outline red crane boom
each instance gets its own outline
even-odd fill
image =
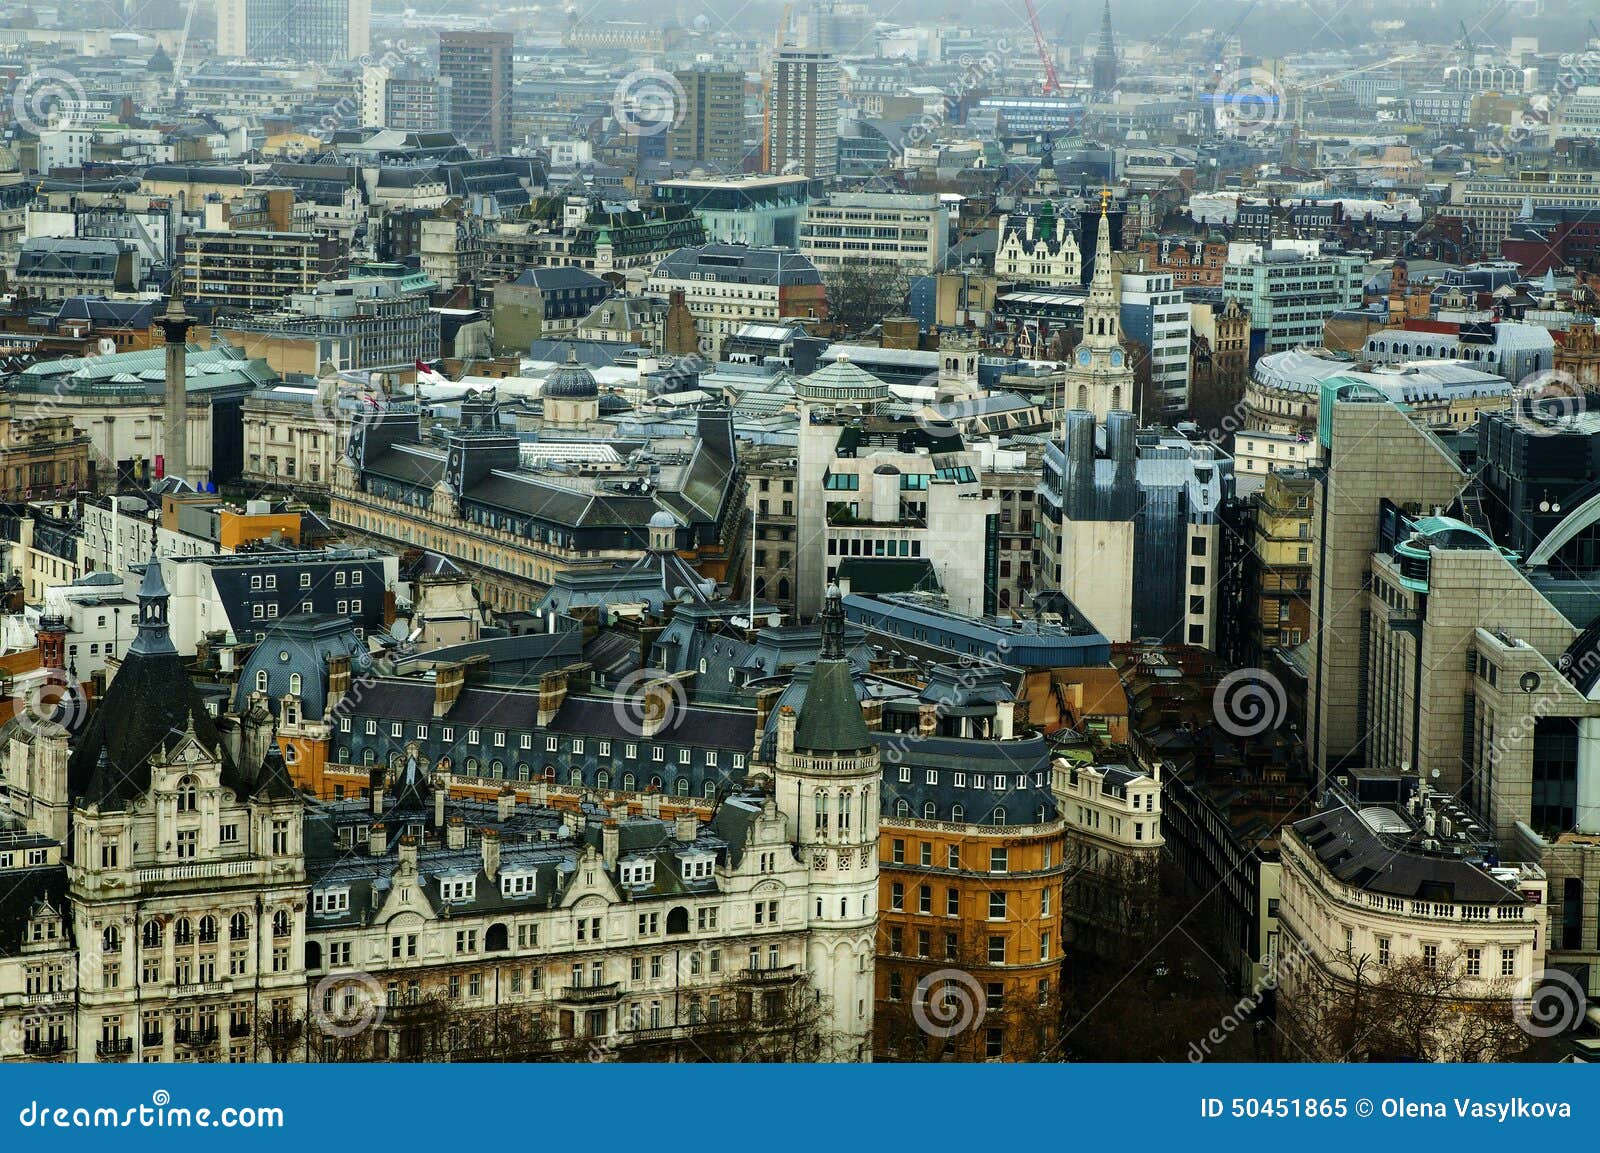
[[[1043,89],[1043,95],[1060,95],[1060,85],[1054,62],[1047,47],[1033,0],[1024,0],[1038,53],[1046,73]]]

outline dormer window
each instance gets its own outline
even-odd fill
[[[643,885],[652,883],[654,878],[654,861],[643,860],[623,863],[621,867],[621,883],[625,885]]]
[[[679,859],[681,863],[681,875],[685,881],[699,881],[708,880],[712,877],[714,868],[714,857],[710,854],[697,853],[680,855]]]
[[[192,776],[185,776],[179,783],[177,793],[177,811],[181,813],[193,812],[197,809],[198,780]]]
[[[348,888],[317,890],[312,893],[312,913],[320,915],[329,915],[348,911],[350,906],[350,893]]]
[[[441,879],[440,884],[441,897],[445,900],[451,902],[463,902],[475,899],[476,878]]]
[[[536,874],[529,872],[527,873],[506,873],[501,875],[501,891],[503,896],[517,896],[532,895],[535,891]]]

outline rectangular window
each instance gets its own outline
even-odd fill
[[[989,871],[993,873],[1005,873],[1008,869],[1008,850],[1003,848],[991,848]]]
[[[989,905],[988,920],[1004,920],[1006,916],[1006,910],[1007,902],[1005,893],[991,891],[989,895]]]

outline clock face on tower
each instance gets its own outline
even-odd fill
[[[1119,368],[1123,366],[1124,360],[1124,355],[1121,350],[1113,350],[1110,354],[1110,361],[1113,367]]]
[[[1091,351],[1086,348],[1079,348],[1076,355],[1078,363],[1083,366],[1089,366],[1091,359]]]

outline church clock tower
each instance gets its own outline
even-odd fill
[[[1120,314],[1114,278],[1108,211],[1110,195],[1106,190],[1102,195],[1094,269],[1089,294],[1085,305],[1082,338],[1074,352],[1066,373],[1063,408],[1093,411],[1098,422],[1104,422],[1110,411],[1133,410],[1135,402],[1135,375],[1120,341]]]

